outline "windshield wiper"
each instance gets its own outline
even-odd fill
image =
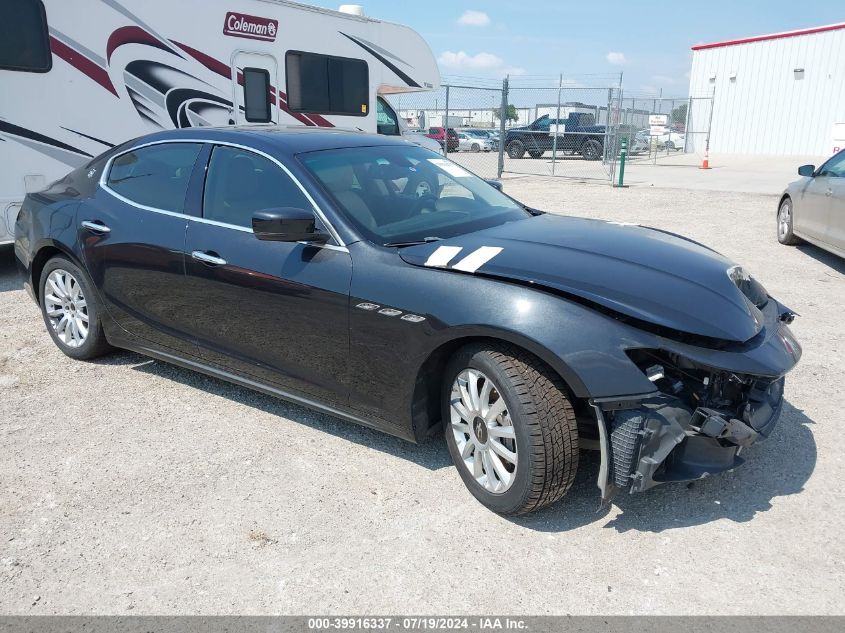
[[[433,242],[441,240],[442,238],[434,236],[432,237],[426,237],[420,240],[400,242],[392,242],[384,244],[385,247],[407,247],[421,244]]]

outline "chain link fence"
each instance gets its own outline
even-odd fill
[[[520,85],[505,79],[500,86],[443,85],[436,91],[392,95],[387,98],[397,114],[412,131],[436,141],[447,156],[482,178],[498,178],[504,173],[567,177],[579,180],[613,183],[623,141],[627,142],[629,160],[642,162],[681,152],[703,152],[709,138],[712,103],[711,98],[626,98],[619,86],[585,87],[560,82],[553,86]],[[651,115],[666,115],[664,130],[657,130],[649,124]]]
[[[621,126],[634,133],[629,137],[628,148],[628,161],[649,161],[656,162],[659,158],[670,157],[678,153],[703,153],[709,140],[712,108],[712,97],[691,97],[689,98],[623,98],[620,102],[620,116]],[[650,118],[656,115],[664,117],[655,126],[649,126]]]

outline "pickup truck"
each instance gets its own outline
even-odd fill
[[[553,150],[557,134],[557,150],[580,155],[587,160],[598,160],[603,157],[606,126],[596,125],[594,114],[573,111],[566,119],[553,119],[545,114],[527,126],[508,129],[505,139],[505,149],[509,157],[513,159],[523,158],[526,152],[533,158],[539,158],[544,152]]]

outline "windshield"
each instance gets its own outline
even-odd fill
[[[422,241],[429,239],[446,238],[530,217],[525,209],[481,179],[438,154],[420,147],[409,144],[317,151],[299,155],[300,160],[325,188],[345,215],[368,240],[381,245]]]

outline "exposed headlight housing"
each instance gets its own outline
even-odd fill
[[[762,309],[768,301],[768,294],[763,286],[757,281],[746,271],[742,267],[737,265],[727,269],[728,276],[731,280],[748,300],[758,309]]]

